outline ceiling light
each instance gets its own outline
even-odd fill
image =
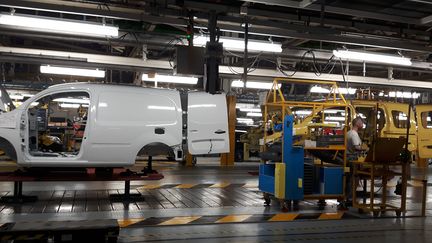
[[[56,98],[58,99],[54,99],[53,101],[58,102],[70,103],[75,104],[88,104],[91,102],[87,99],[82,99],[66,98]]]
[[[245,130],[237,130],[236,128],[235,132],[243,133],[247,133],[247,131]]]
[[[247,108],[257,108],[257,105],[256,104],[248,103],[236,103],[236,108],[240,109]]]
[[[388,97],[390,97],[395,98],[393,97],[402,98],[411,98],[416,99],[420,97],[420,93],[412,92],[414,93],[408,92],[397,91],[397,92],[392,91],[388,93]]]
[[[345,121],[345,117],[335,117],[329,116],[331,117],[326,117],[325,120],[334,121]]]
[[[55,18],[49,18],[37,16],[15,15],[4,14],[0,14],[0,25],[4,25],[24,28],[28,28],[29,30],[50,32],[72,34],[76,35],[97,36],[103,36],[118,37],[118,27],[94,23],[79,21],[67,20]]]
[[[351,94],[349,95],[355,94],[357,89],[353,88],[338,88],[339,92],[335,92],[337,93],[346,94]]]
[[[330,93],[330,90],[322,87],[320,86],[313,86],[310,90],[311,93]]]
[[[82,104],[74,104],[62,103],[58,105],[62,108],[79,108],[80,106],[84,107],[88,107],[88,105]]]
[[[253,52],[278,52],[278,53],[282,52],[282,45],[279,43],[275,43],[264,41],[248,40],[248,51]],[[219,42],[223,43],[223,46],[225,49],[237,51],[244,51],[245,44],[244,43],[244,39],[240,39],[224,37],[220,37]],[[209,40],[209,36],[204,36],[195,36],[193,42],[195,46],[205,46]]]
[[[312,114],[312,111],[308,110],[299,110],[292,112],[297,115],[308,115]]]
[[[251,112],[247,113],[247,116],[252,117],[262,117],[262,114],[260,113],[256,113]]]
[[[240,111],[245,112],[261,112],[261,109],[259,108],[240,108]]]
[[[238,118],[236,119],[238,123],[251,124],[255,123],[254,122],[253,119],[249,118]]]
[[[9,95],[10,99],[17,100],[21,100],[25,97],[22,95],[16,94],[14,95]]]
[[[412,65],[411,59],[409,58],[399,56],[384,54],[377,53],[363,52],[356,51],[340,50],[333,50],[333,55],[339,58],[351,60],[356,61],[380,63],[382,63],[400,65],[408,66]]]
[[[46,65],[41,65],[40,68],[40,72],[43,73],[50,74],[65,75],[80,76],[89,77],[104,78],[105,76],[105,71],[96,69],[73,68],[67,67],[62,67]]]
[[[272,89],[273,85],[273,83],[271,82],[261,82],[251,81],[247,81],[246,86],[246,88],[255,89],[265,89],[269,90]],[[244,87],[244,82],[240,80],[235,80],[231,83],[231,87],[242,88]],[[278,84],[279,88],[281,85],[282,84]]]
[[[143,81],[160,82],[170,83],[189,84],[197,84],[198,80],[198,78],[194,77],[174,76],[169,75],[155,74],[154,77],[150,78],[147,73],[142,75],[142,79]]]

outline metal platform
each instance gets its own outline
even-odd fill
[[[11,241],[16,242],[78,242],[98,242],[115,243],[119,234],[119,226],[116,220],[82,220],[80,221],[47,221],[43,222],[39,221],[31,221],[15,223],[6,223],[0,226],[0,240],[3,242],[7,242]]]
[[[4,172],[0,173],[0,181],[9,182],[14,182],[14,187],[13,194],[5,194],[0,197],[0,203],[15,203],[34,202],[38,200],[37,195],[23,195],[23,182],[33,182],[56,181],[124,181],[124,190],[122,194],[113,194],[110,199],[118,201],[127,201],[136,200],[134,201],[142,200],[141,194],[138,193],[130,194],[130,181],[136,181],[161,180],[164,176],[152,170],[151,174],[133,172],[128,170],[117,173],[98,174],[93,170],[85,172],[55,171],[48,171],[46,172],[42,171],[34,172],[17,170],[13,172]]]

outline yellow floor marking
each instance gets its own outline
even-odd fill
[[[191,188],[197,185],[198,184],[181,184],[173,188],[178,188],[187,189]]]
[[[410,181],[408,184],[414,187],[423,187],[423,183],[419,181]]]
[[[322,220],[333,219],[341,219],[344,214],[344,212],[338,212],[334,213],[322,213],[318,219]]]
[[[214,184],[211,186],[209,187],[212,188],[224,188],[230,185],[232,183],[223,182],[222,183],[218,183]]]
[[[228,215],[217,221],[214,223],[227,223],[238,222],[242,222],[252,216],[253,215]]]
[[[121,219],[123,220],[119,219],[118,222],[119,226],[122,228],[126,227],[133,224],[143,221],[146,218],[132,218],[130,219]]]
[[[246,183],[246,184],[242,186],[245,188],[254,188],[258,187],[258,184],[256,183]]]
[[[157,184],[151,184],[147,185],[144,185],[137,188],[138,189],[156,189],[161,187],[163,185]]]
[[[299,214],[277,214],[270,219],[267,221],[291,221],[295,219]]]
[[[157,225],[176,225],[187,224],[198,219],[202,217],[203,216],[184,216],[182,217],[175,217],[166,221],[163,222]]]

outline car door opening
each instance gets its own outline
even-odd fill
[[[28,133],[29,155],[39,157],[74,157],[78,155],[80,151],[82,142],[85,138],[85,133],[88,117],[88,112],[90,103],[89,94],[86,92],[62,92],[41,97],[30,105],[27,111],[28,119]]]

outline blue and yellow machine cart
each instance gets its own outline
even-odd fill
[[[279,152],[268,152],[278,155],[267,159],[262,157],[263,161],[259,168],[259,189],[263,192],[266,204],[270,204],[272,196],[281,201],[282,209],[289,209],[293,201],[295,207],[299,200],[314,199],[321,200],[330,199],[345,200],[346,177],[345,172],[349,172],[346,156],[346,139],[344,135],[341,144],[333,145],[323,145],[317,144],[312,146],[304,141],[310,138],[309,128],[315,129],[319,126],[325,126],[324,122],[320,124],[313,124],[314,119],[324,121],[325,115],[329,113],[325,109],[339,109],[344,111],[343,120],[339,129],[346,135],[348,124],[348,105],[343,95],[338,92],[337,82],[304,80],[280,78],[275,78],[272,89],[268,94],[267,99],[264,105],[264,121],[268,121],[276,116],[281,117],[279,124],[264,122],[264,131],[273,130],[273,135],[264,134],[264,151],[271,149],[279,150]],[[325,100],[318,102],[296,101],[286,101],[281,89],[283,83],[293,84],[322,85],[330,86],[331,91]],[[317,154],[323,154],[323,152],[340,157],[340,164],[328,164],[313,157]],[[302,109],[310,109],[311,115],[299,122],[293,111],[300,107]],[[278,145],[271,147],[267,145],[272,143]],[[305,164],[305,156],[309,162]],[[313,183],[311,177],[315,177]]]
[[[294,116],[290,115],[286,115],[283,124],[283,152],[282,163],[264,163],[260,165],[259,172],[259,189],[265,193],[274,195],[276,198],[288,200],[304,200],[303,183],[304,149],[300,146],[293,146],[293,134]]]

